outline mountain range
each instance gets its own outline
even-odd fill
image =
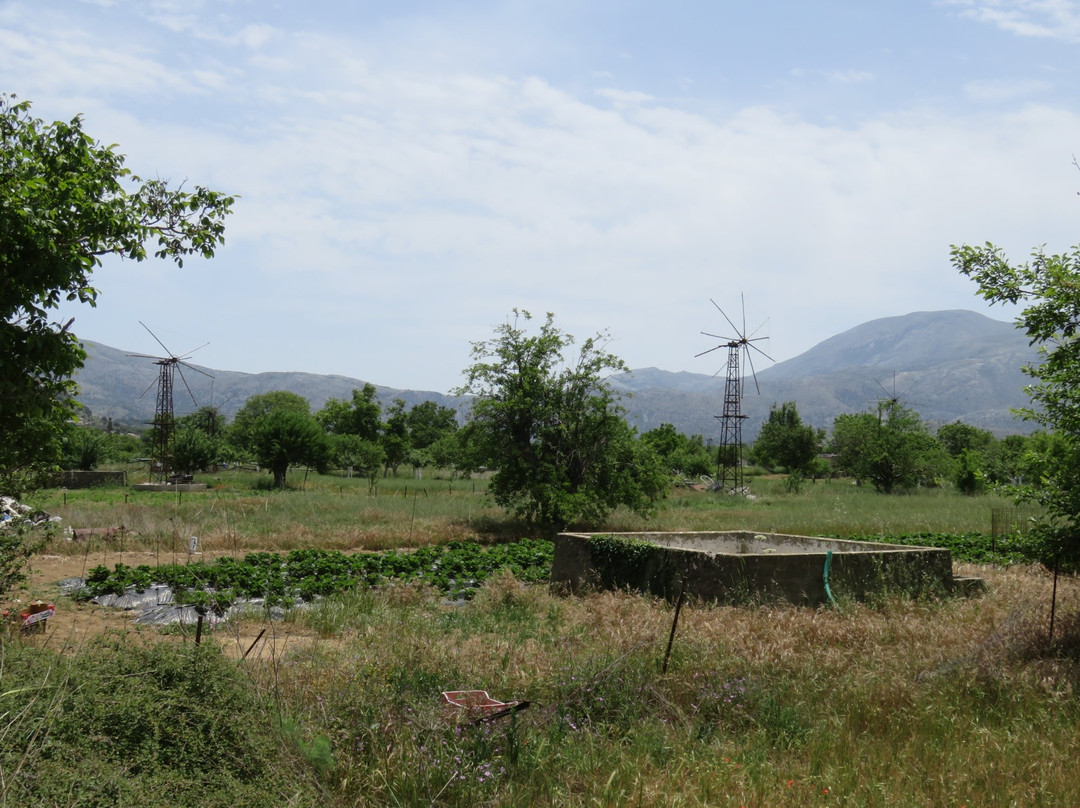
[[[766,358],[751,350],[751,363],[741,356],[744,425],[743,440],[752,441],[773,404],[795,401],[804,423],[829,430],[836,415],[872,410],[880,401],[894,399],[918,412],[931,428],[958,420],[1002,435],[1031,432],[1035,425],[1016,419],[1009,410],[1029,404],[1022,387],[1030,381],[1021,368],[1038,360],[1036,351],[1013,325],[971,311],[953,310],[914,313],[870,321],[823,341],[801,355],[766,368]],[[642,432],[669,422],[684,434],[718,435],[726,382],[727,357],[724,346],[713,354],[721,370],[715,375],[642,368],[610,377],[611,387],[623,394],[627,420]],[[348,398],[366,382],[344,376],[289,372],[244,373],[190,365],[174,381],[174,411],[179,416],[211,403],[230,419],[249,396],[276,390],[289,390],[307,398],[315,412],[330,398]],[[97,418],[111,418],[117,424],[140,425],[153,419],[158,368],[153,359],[85,340],[88,359],[76,376],[80,402]],[[465,399],[430,391],[403,390],[375,385],[384,408],[399,397],[410,407],[426,399],[461,411]]]

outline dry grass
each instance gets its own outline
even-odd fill
[[[447,606],[431,591],[408,587],[363,597],[352,609],[343,606],[324,638],[283,659],[250,664],[251,674],[293,714],[306,716],[310,733],[331,739],[337,766],[327,777],[338,805],[432,804],[441,805],[959,805],[1080,804],[1080,788],[1068,764],[1080,744],[1076,618],[1059,618],[1053,650],[1045,642],[1050,579],[1037,569],[967,568],[987,579],[991,591],[981,599],[920,602],[897,600],[877,605],[814,610],[791,607],[734,608],[692,604],[683,609],[669,673],[658,671],[673,616],[668,604],[624,593],[600,593],[564,600],[506,577],[496,580],[469,606]],[[498,698],[530,700],[532,708],[485,730],[448,726],[437,701],[440,689],[485,689]],[[1071,578],[1058,584],[1065,613],[1080,611],[1080,585]]]

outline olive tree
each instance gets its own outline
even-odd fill
[[[528,311],[514,310],[514,320],[496,327],[493,337],[473,344],[473,363],[464,371],[465,383],[456,393],[474,396],[466,432],[470,444],[463,461],[473,468],[484,466],[495,470],[488,488],[496,502],[517,516],[547,531],[556,531],[577,520],[595,524],[620,504],[647,514],[666,490],[667,478],[654,453],[641,444],[622,416],[622,411],[605,379],[608,374],[626,369],[622,360],[603,350],[604,334],[585,340],[569,363],[564,356],[575,339],[557,328],[550,313],[537,333],[529,333],[524,326],[532,319]]]

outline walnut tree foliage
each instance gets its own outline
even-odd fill
[[[1080,245],[1063,254],[1051,255],[1040,249],[1034,251],[1026,264],[1014,264],[992,243],[976,247],[966,245],[952,248],[951,255],[954,266],[978,284],[980,296],[993,303],[1023,306],[1015,321],[1038,349],[1038,362],[1023,369],[1034,381],[1024,389],[1031,398],[1031,406],[1016,411],[1024,418],[1046,427],[1054,436],[1035,475],[1014,489],[1018,499],[1042,505],[1049,518],[1040,531],[1044,543],[1043,556],[1047,562],[1057,559],[1074,568],[1080,566]],[[1032,442],[1033,451],[1041,444]]]
[[[33,484],[35,475],[56,465],[61,429],[76,413],[72,375],[83,364],[85,353],[68,323],[56,322],[56,311],[63,300],[95,305],[98,293],[90,278],[106,254],[141,261],[151,256],[172,259],[179,267],[189,254],[210,258],[223,241],[224,221],[235,198],[200,186],[187,190],[160,179],[143,180],[131,173],[115,146],[103,145],[84,132],[81,117],[49,123],[31,116],[30,103],[0,93],[0,490],[14,493]]]
[[[488,488],[497,503],[524,520],[550,533],[576,522],[595,525],[620,504],[640,513],[649,513],[666,490],[667,477],[655,454],[640,442],[622,416],[622,410],[605,379],[611,373],[626,370],[623,360],[603,350],[603,334],[585,340],[568,362],[566,357],[575,339],[557,328],[550,313],[536,334],[525,329],[532,316],[527,311],[514,310],[514,321],[497,326],[491,339],[473,343],[473,364],[464,371],[465,383],[456,393],[475,397],[464,433],[469,443],[463,463],[475,469],[482,466],[495,469]]]

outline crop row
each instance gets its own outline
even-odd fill
[[[330,595],[358,585],[377,586],[395,582],[421,582],[437,588],[450,596],[467,598],[493,573],[506,568],[524,583],[548,579],[553,558],[553,542],[539,539],[524,539],[514,543],[486,546],[473,542],[453,541],[444,545],[423,547],[414,551],[346,554],[339,551],[310,549],[297,550],[284,554],[265,552],[250,553],[241,559],[222,557],[209,562],[133,567],[119,563],[111,570],[104,566],[93,567],[79,596],[86,598],[128,590],[143,591],[155,584],[169,585],[177,594],[178,601],[199,601],[182,594],[211,591],[235,598],[265,598],[267,602],[288,604]]]

